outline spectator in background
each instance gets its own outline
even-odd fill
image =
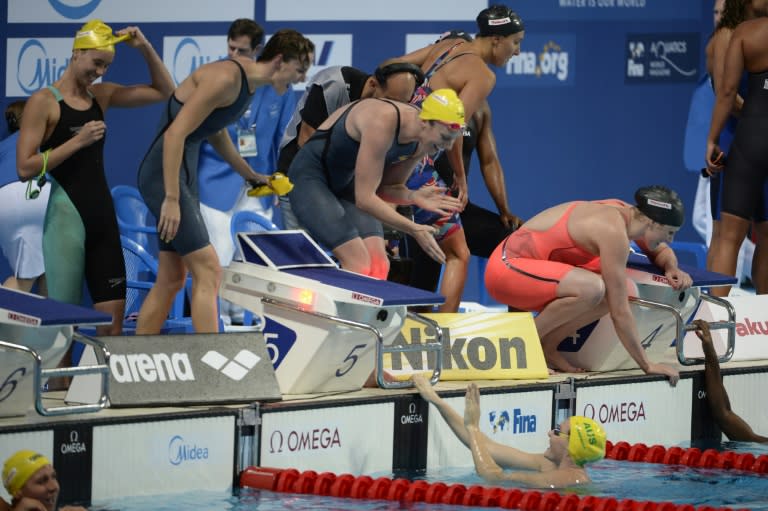
[[[85,508],[78,506],[66,506],[57,508],[57,504],[60,488],[56,472],[47,458],[41,454],[30,450],[20,450],[13,454],[4,462],[2,474],[3,483],[12,500],[9,504],[0,498],[0,511],[53,511],[57,509],[61,511],[85,511]]]
[[[0,216],[3,220],[0,224],[0,247],[8,262],[13,274],[3,282],[3,286],[28,292],[37,284],[37,292],[42,295],[47,295],[42,245],[43,226],[48,199],[51,187],[40,187],[31,180],[25,183],[20,182],[16,167],[16,147],[21,119],[26,101],[20,100],[9,104],[4,113],[10,135],[0,142]]]
[[[296,105],[295,94],[291,86],[305,80],[308,69],[314,58],[314,48],[307,62],[290,61],[282,63],[271,84],[257,89],[249,106],[240,118],[226,129],[241,155],[257,173],[269,175],[277,170],[277,157],[280,140]],[[199,178],[200,208],[212,245],[216,251],[221,266],[229,265],[236,251],[230,232],[231,217],[238,211],[250,210],[278,223],[282,223],[273,205],[276,196],[259,198],[246,195],[250,185],[218,154],[210,143],[204,141],[201,146],[198,167]],[[273,44],[261,55],[264,31],[254,20],[242,18],[234,21],[228,30],[227,39],[228,58],[239,56],[263,61],[270,61],[275,56],[270,53],[280,46]],[[232,323],[241,324],[243,319],[243,309],[225,300],[220,300],[220,316],[225,325]],[[283,38],[285,31],[278,31],[272,37]]]

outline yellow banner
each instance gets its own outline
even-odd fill
[[[437,322],[443,331],[442,380],[491,380],[514,379],[548,379],[548,372],[540,342],[532,315],[528,313],[496,313],[476,312],[472,313],[432,313],[423,315]],[[384,355],[384,369],[398,379],[407,379],[413,372],[432,371],[434,367],[434,354],[416,353],[393,353]],[[408,319],[392,345],[409,345],[435,341],[436,335],[434,329]]]

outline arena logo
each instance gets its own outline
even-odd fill
[[[741,337],[752,335],[768,335],[768,321],[753,321],[749,318],[745,317],[743,322],[736,322],[736,334]]]
[[[70,433],[69,443],[62,443],[60,446],[60,450],[61,454],[65,455],[70,454],[75,454],[87,452],[87,448],[85,442],[80,442],[79,437],[79,432],[73,429]]]
[[[15,62],[16,66],[8,65],[6,71],[6,95],[12,97],[17,96],[21,97],[30,95],[40,89],[48,86],[60,78],[66,69],[71,57],[71,39],[65,38],[35,38],[29,39],[9,38],[7,49],[7,63]]]
[[[561,84],[572,82],[571,77],[573,73],[573,64],[570,52],[566,48],[574,48],[568,36],[559,36],[548,38],[540,43],[541,51],[523,51],[508,61],[505,70],[505,74],[511,77],[529,77],[537,83]],[[537,43],[526,44],[527,40],[523,43],[525,47],[537,47]]]
[[[326,450],[337,448],[341,448],[340,434],[338,428],[316,428],[308,431],[300,431],[292,430],[285,434],[279,430],[275,430],[270,436],[270,453],[275,454],[279,454],[285,452],[292,452]]]
[[[520,408],[513,409],[511,417],[508,410],[503,410],[499,411],[493,410],[489,412],[489,420],[493,433],[509,431],[513,434],[533,433],[537,431],[537,416],[534,414],[524,414]]]
[[[408,414],[401,415],[400,420],[401,424],[405,425],[410,424],[420,424],[424,422],[422,414],[417,413],[417,409],[416,404],[412,402],[409,405]]]
[[[176,84],[180,83],[195,70],[204,64],[222,59],[227,57],[227,47],[226,36],[183,36],[179,37],[163,37],[163,60]]]
[[[191,363],[187,353],[174,353],[169,354],[163,353],[148,354],[144,353],[122,354],[113,354],[110,358],[110,367],[112,376],[117,382],[122,383],[182,381],[194,381],[195,379]]]
[[[175,435],[170,440],[168,446],[168,459],[171,465],[178,466],[184,463],[193,462],[197,462],[209,459],[209,449],[206,447],[201,447],[194,443],[187,443],[181,435]]]
[[[613,403],[609,404],[603,403],[597,407],[591,403],[587,403],[584,407],[582,415],[591,419],[595,419],[604,424],[624,422],[638,422],[647,420],[643,401],[637,402],[632,401],[630,402]]]
[[[444,328],[442,341],[443,351],[443,369],[464,369],[489,370],[498,368],[505,369],[524,369],[528,367],[527,354],[525,342],[521,337],[508,338],[499,336],[497,343],[486,337],[481,336],[472,338],[460,337],[452,339],[449,328]],[[413,370],[423,370],[434,369],[434,358],[429,356],[425,367],[422,353],[418,352],[391,353],[391,366],[393,370],[403,370],[403,356]],[[392,345],[397,346],[407,346],[424,342],[436,342],[433,329],[425,329],[426,339],[422,340],[422,332],[419,327],[410,328],[410,339],[406,339],[402,332],[398,334]]]
[[[90,0],[85,2],[79,1],[73,1],[67,2],[59,0],[48,0],[48,2],[57,13],[66,18],[77,20],[89,17],[100,4],[102,0]]]

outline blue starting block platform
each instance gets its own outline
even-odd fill
[[[376,279],[343,270],[302,230],[238,233],[238,258],[224,270],[220,296],[253,312],[262,318],[263,333],[275,368],[282,394],[300,394],[360,389],[375,368],[377,384],[383,388],[400,388],[410,386],[410,382],[387,382],[382,370],[384,353],[409,351],[434,352],[438,363],[432,374],[433,383],[439,379],[442,357],[442,333],[438,325],[430,319],[407,311],[406,307],[441,304],[445,299],[440,295],[388,281]],[[436,341],[415,346],[390,346],[401,329],[406,317],[434,328],[437,334]]]
[[[57,415],[98,411],[108,405],[109,354],[103,343],[90,337],[79,334],[75,331],[75,326],[108,324],[112,321],[109,315],[93,310],[22,292],[0,287],[0,351],[5,352],[0,360],[0,381],[4,383],[0,405],[0,416],[10,416],[25,415],[32,402],[40,415]],[[45,408],[42,401],[42,386],[47,379],[52,377],[73,376],[83,374],[101,374],[101,398],[94,404]],[[94,347],[97,357],[97,364],[91,366],[58,368],[59,361],[67,352],[73,338]]]
[[[675,345],[678,362],[683,365],[703,364],[703,359],[686,357],[684,353],[684,341],[686,332],[692,329],[688,323],[693,317],[702,301],[707,301],[711,306],[724,309],[728,319],[709,323],[712,329],[725,329],[727,333],[726,351],[720,358],[721,363],[730,360],[733,354],[735,342],[735,310],[729,302],[702,292],[706,288],[736,284],[736,278],[698,268],[684,265],[679,266],[690,275],[693,281],[692,287],[683,291],[676,291],[669,284],[662,270],[653,264],[643,253],[632,253],[628,260],[626,274],[636,289],[630,289],[630,299],[642,344],[651,361],[663,359],[664,354],[671,345]],[[582,328],[572,336],[565,339],[559,344],[558,351],[573,365],[592,371],[607,371],[636,368],[636,364],[621,344],[609,314]]]

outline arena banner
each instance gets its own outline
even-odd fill
[[[483,412],[480,422],[480,429],[494,441],[529,452],[543,452],[549,447],[549,441],[546,433],[552,426],[552,402],[553,394],[551,390],[542,391],[508,392],[485,394],[481,388],[481,408]],[[472,466],[472,454],[455,435],[435,407],[430,406],[428,417],[428,445],[427,470],[433,470],[448,467]],[[464,412],[465,396],[444,398],[462,417]]]
[[[582,379],[576,382],[576,413],[593,419],[602,425],[611,441],[643,442],[649,445],[654,444],[673,445],[682,442],[690,441],[692,408],[692,379],[682,377],[674,388],[666,381],[639,381],[623,384],[617,384],[615,379],[608,381],[583,383]]]
[[[295,468],[301,471],[307,470],[328,471],[339,473],[346,472],[357,474],[391,470],[392,464],[394,407],[392,402],[363,404],[344,408],[332,407],[285,411],[262,408],[259,465],[280,468]]]
[[[241,17],[254,17],[255,0],[229,0],[222,2],[212,2],[208,0],[133,0],[129,1],[121,0],[8,0],[8,23],[76,23],[95,18],[104,20],[108,23],[123,22],[139,23],[152,22],[228,22]]]
[[[296,21],[409,21],[420,20],[439,21],[474,20],[478,12],[487,7],[489,3],[485,0],[464,0],[460,2],[440,0],[422,0],[418,3],[407,0],[390,0],[386,2],[362,2],[355,0],[324,0],[320,3],[316,0],[266,0],[266,20],[271,22]]]
[[[93,426],[93,466],[92,499],[94,506],[105,505],[112,499],[130,496],[166,494],[193,491],[228,491],[232,485],[235,462],[235,447],[236,411],[222,411],[211,417],[185,418],[180,419],[113,424]]]
[[[536,379],[549,377],[536,328],[531,313],[477,313],[424,314],[435,321],[443,330],[442,380]],[[413,372],[430,371],[434,368],[434,358],[431,354],[417,353],[384,354],[384,369],[399,379],[407,379]],[[399,335],[394,339],[393,346],[435,342],[435,329],[406,319]]]
[[[732,360],[761,360],[768,359],[768,296],[762,295],[745,295],[726,298],[733,306],[736,312],[735,335],[735,347]],[[702,319],[706,321],[724,321],[728,318],[724,309],[703,300],[693,319]],[[703,358],[703,353],[699,340],[695,332],[687,332],[684,341],[684,353],[687,358]],[[715,351],[721,355],[726,352],[727,342],[727,330],[723,329],[711,330]]]
[[[109,399],[112,407],[118,407],[247,402],[280,399],[281,395],[263,336],[255,331],[223,334],[205,334],[110,336],[103,339],[110,353],[110,378]],[[99,376],[88,375],[74,377],[65,399],[71,403],[93,403],[93,389],[99,388]],[[80,365],[91,365],[92,350],[85,349]]]

